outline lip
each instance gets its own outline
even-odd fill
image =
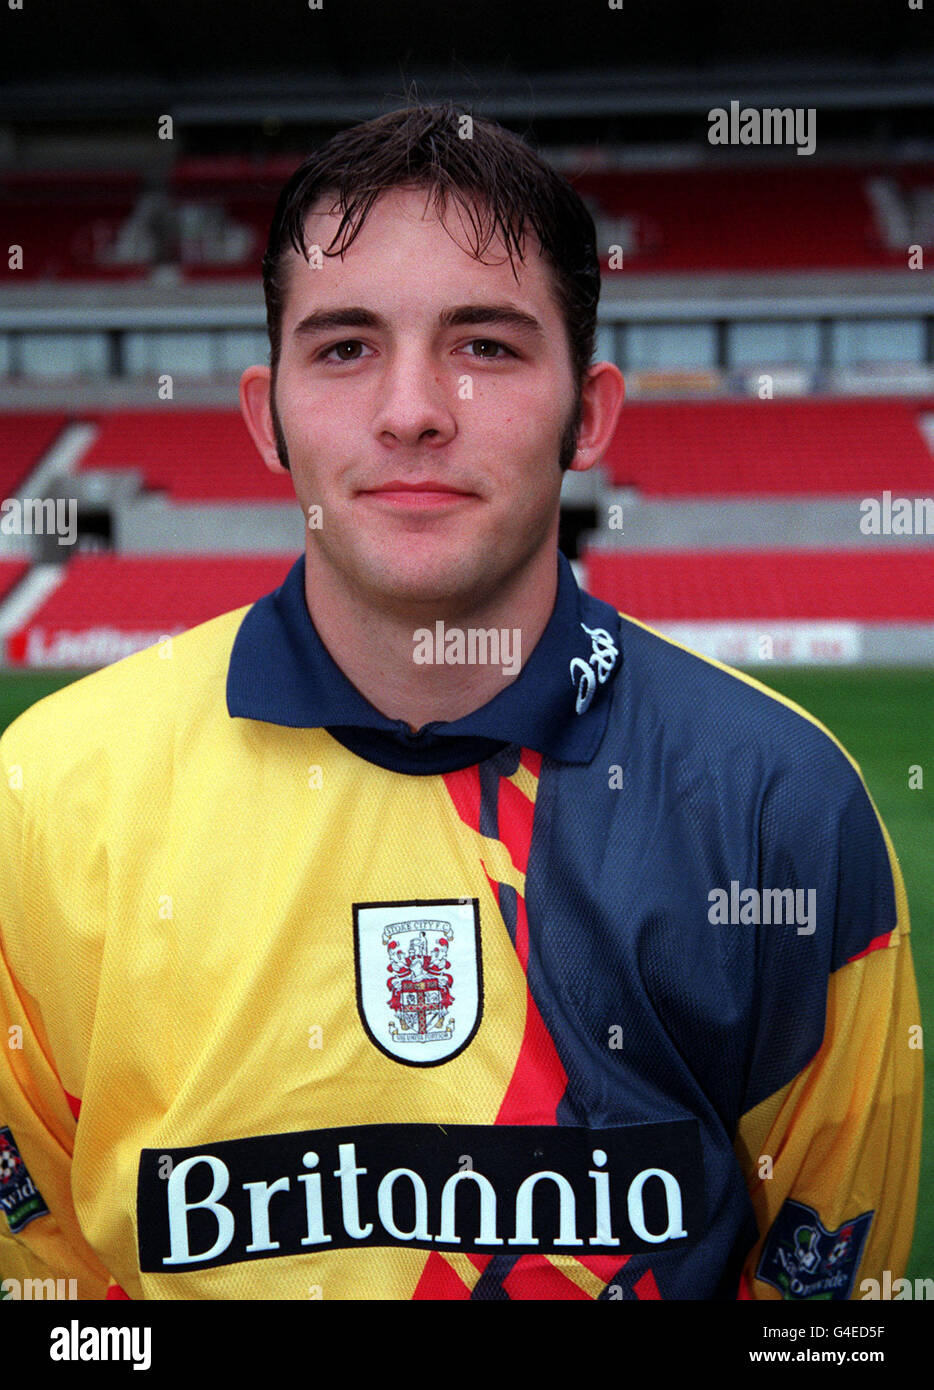
[[[446,483],[430,479],[415,482],[399,480],[392,480],[374,489],[362,491],[359,495],[390,506],[421,509],[450,506],[460,501],[474,498],[476,494],[453,487]]]
[[[453,493],[459,495],[472,495],[468,491],[454,487],[440,480],[427,479],[419,481],[391,480],[374,489],[366,490],[371,493],[396,492],[420,492]]]

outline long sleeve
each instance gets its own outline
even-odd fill
[[[745,1172],[760,1236],[745,1262],[739,1296],[756,1299],[803,1298],[859,1298],[873,1296],[864,1281],[901,1278],[911,1252],[920,1162],[923,1075],[919,1005],[910,947],[908,907],[900,868],[887,833],[861,782],[841,825],[839,855],[828,876],[836,891],[834,958],[827,978],[824,1038],[815,1056],[788,1082],[760,1100],[741,1118],[735,1147]],[[779,1048],[782,1035],[777,1020],[765,1019],[763,1050]],[[794,994],[785,990],[783,1028],[795,1027]]]
[[[110,1279],[83,1238],[74,1207],[71,1186],[71,1167],[77,1127],[48,1039],[41,1003],[30,990],[30,916],[40,909],[24,889],[22,868],[23,822],[23,764],[9,761],[9,743],[0,741],[0,995],[0,1036],[3,1042],[0,1076],[0,1272],[6,1296],[19,1296],[23,1280],[65,1280],[66,1296],[76,1289],[79,1299],[105,1298]]]

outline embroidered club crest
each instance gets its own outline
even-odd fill
[[[436,1065],[454,1058],[469,1044],[477,1030],[482,1015],[482,974],[478,899],[441,900],[353,904],[358,1009],[365,1029],[376,1046],[395,1060],[410,1065]]]

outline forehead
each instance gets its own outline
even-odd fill
[[[533,311],[548,330],[560,331],[561,322],[553,272],[532,229],[527,228],[520,244],[523,260],[513,251],[512,263],[499,231],[476,259],[477,228],[453,197],[449,197],[440,214],[435,207],[433,191],[422,188],[393,188],[379,195],[367,213],[365,221],[342,256],[334,254],[341,242],[332,245],[342,219],[333,194],[323,196],[306,214],[304,228],[306,247],[321,249],[318,270],[292,250],[289,254],[286,314],[300,316],[310,306],[346,301],[346,294],[378,296],[385,305],[421,302],[487,301],[491,293]]]

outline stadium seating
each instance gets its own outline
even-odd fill
[[[0,600],[4,599],[23,576],[29,568],[28,562],[16,560],[0,560]]]
[[[797,399],[793,400],[629,403],[624,408],[605,462],[616,487],[632,487],[649,497],[867,495],[888,489],[895,493],[929,493],[934,461],[918,426],[918,418],[933,406],[929,400],[886,400]]]
[[[58,435],[66,421],[64,413],[36,412],[4,412],[0,413],[0,497],[6,498],[14,494]]]
[[[891,235],[895,222],[913,239],[913,205],[919,191],[934,184],[934,171],[929,164],[869,167],[790,166],[636,170],[566,170],[595,215],[605,265],[610,244],[623,245],[626,273],[874,269],[905,266],[905,237]],[[0,180],[12,240],[29,249],[21,275],[31,279],[135,278],[147,272],[145,261],[125,252],[134,245],[132,218],[145,233],[146,207],[141,200],[164,195],[180,219],[175,229],[179,262],[186,277],[256,275],[278,189],[303,156],[297,151],[262,163],[242,158],[182,158],[155,187],[145,187],[134,173],[5,174]],[[123,251],[112,256],[123,233]]]
[[[806,167],[665,170],[586,173],[573,180],[576,188],[603,217],[635,216],[640,230],[633,253],[624,259],[627,272],[850,269],[905,265],[904,251],[889,250],[874,215],[868,182],[888,170]],[[934,178],[929,168],[916,177]]]
[[[4,206],[5,226],[9,241],[24,247],[23,266],[16,273],[18,278],[72,280],[107,278],[136,278],[149,272],[145,260],[135,264],[109,264],[106,253],[133,209],[139,189],[139,176],[126,171],[118,170],[107,172],[32,173],[7,171],[0,178],[0,199]]]
[[[92,666],[104,664],[219,615],[252,602],[280,584],[297,556],[256,557],[250,556],[130,557],[107,553],[75,556],[64,570],[62,580],[22,625],[7,637],[6,658],[13,665],[50,666]]]
[[[588,591],[644,622],[664,622],[735,620],[850,620],[862,623],[934,623],[934,546],[860,551],[789,551],[629,552],[590,548],[582,556]]]
[[[243,501],[294,501],[294,490],[288,475],[273,475],[265,468],[238,412],[229,410],[126,410],[83,416],[99,425],[99,434],[81,461],[81,470],[134,469],[142,472],[146,489],[163,491],[179,503],[208,500]]]

